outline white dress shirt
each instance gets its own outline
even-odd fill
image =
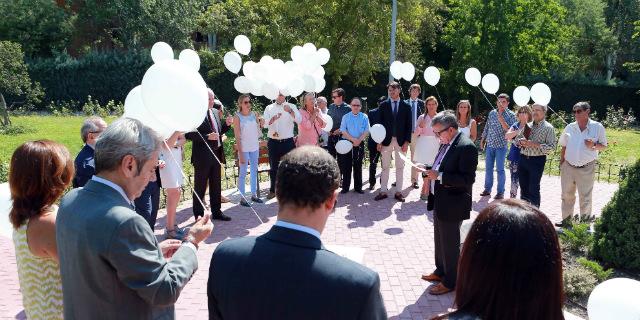
[[[107,179],[102,178],[98,176],[94,175],[91,179],[92,180],[106,185],[114,189],[119,192],[126,201],[128,203],[133,206],[134,206],[134,202],[128,198],[123,188]]]
[[[294,136],[294,122],[300,124],[302,118],[298,110],[295,105],[286,102],[282,104],[273,103],[267,106],[265,109],[263,117],[266,125],[268,128],[268,137],[274,139],[279,140],[291,138]],[[284,105],[288,105],[293,111],[294,117],[284,110]],[[274,121],[273,124],[269,125],[272,118],[279,114],[283,114],[280,118]]]
[[[573,122],[566,127],[559,139],[559,144],[564,147],[566,147],[565,154],[565,160],[573,166],[583,166],[597,159],[599,153],[597,150],[588,148],[585,144],[585,139],[590,139],[595,143],[607,146],[607,140],[604,127],[601,123],[589,119],[586,127],[584,131],[581,131],[577,122]]]

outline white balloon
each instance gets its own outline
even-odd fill
[[[226,68],[231,72],[235,74],[237,74],[240,70],[242,66],[242,60],[240,56],[237,52],[231,51],[225,54],[223,58],[223,62]]]
[[[299,97],[297,96],[301,95],[304,90],[305,83],[303,79],[299,77],[294,77],[289,83],[287,87],[287,90],[290,96],[295,97]]]
[[[382,143],[386,136],[386,131],[385,127],[381,124],[376,124],[372,126],[371,126],[370,130],[371,138],[377,143]]]
[[[401,79],[402,77],[402,64],[401,62],[396,60],[396,61],[393,62],[390,67],[390,72],[393,78],[397,79]]]
[[[296,62],[300,61],[304,53],[303,51],[303,47],[299,46],[294,46],[291,50],[291,57],[292,61]]]
[[[248,62],[245,62],[242,68],[243,73],[247,78],[252,79],[255,77],[254,73],[254,69],[257,64],[255,62],[251,61],[246,61]]]
[[[529,89],[525,86],[518,86],[513,92],[513,99],[515,103],[519,106],[523,106],[528,104],[530,100],[530,93]]]
[[[323,67],[321,66],[314,70],[312,74],[314,78],[318,79],[326,77],[325,76],[325,71]]]
[[[191,49],[184,49],[179,55],[179,60],[181,63],[197,72],[199,69],[201,64],[200,59],[196,51],[195,51]]]
[[[265,83],[268,78],[268,74],[269,72],[268,68],[265,63],[261,62],[258,62],[253,69],[252,74],[253,72],[253,78],[256,79],[260,80]]]
[[[353,146],[353,145],[350,141],[346,140],[341,140],[337,142],[335,147],[336,151],[340,154],[345,154],[352,150]]]
[[[304,90],[307,92],[315,92],[316,85],[315,80],[313,77],[313,76],[307,74],[303,76],[304,86]]]
[[[244,35],[239,35],[235,37],[234,42],[234,47],[239,53],[243,55],[247,55],[250,53],[251,47],[251,43],[248,37]]]
[[[278,96],[279,95],[279,91],[277,87],[273,84],[267,83],[265,83],[262,88],[262,91],[265,97],[271,100],[275,100]]]
[[[551,99],[551,91],[549,87],[545,84],[540,82],[535,84],[531,87],[530,94],[531,92],[531,97],[536,104],[547,106]]]
[[[315,45],[311,43],[305,43],[303,46],[303,50],[308,54],[315,54],[317,50],[317,49]]]
[[[144,75],[142,82],[142,96],[145,107],[165,125],[175,131],[187,132],[199,127],[206,115],[208,100],[208,96],[206,84],[199,73],[187,68],[176,60],[166,60],[151,66]]]
[[[427,83],[432,86],[434,86],[439,82],[440,78],[440,74],[439,69],[433,66],[430,66],[424,70],[424,78]]]
[[[170,45],[164,42],[156,42],[152,47],[151,52],[151,56],[154,63],[158,63],[164,60],[169,60],[174,58],[174,54],[172,49]]]
[[[331,117],[327,114],[321,114],[321,117],[325,123],[325,126],[321,129],[326,132],[330,132],[333,126],[333,121]]]
[[[330,59],[330,53],[328,49],[324,48],[321,48],[317,51],[317,55],[319,59],[319,61],[321,65],[325,65]]]
[[[415,68],[413,64],[409,62],[404,62],[402,65],[402,78],[403,78],[408,81],[412,81],[415,76]]]
[[[588,318],[591,320],[606,320],[610,319],[623,320],[635,320],[640,319],[640,305],[637,300],[640,296],[640,281],[624,278],[615,278],[603,282],[596,286],[589,297],[587,306]]]
[[[499,88],[499,80],[498,78],[495,74],[489,73],[484,76],[483,76],[481,81],[483,89],[487,92],[491,94],[496,94]]]
[[[257,97],[261,96],[264,94],[263,91],[263,86],[265,83],[263,80],[259,79],[252,79],[251,82],[251,94]]]
[[[481,84],[481,75],[480,71],[476,68],[472,67],[473,68],[468,68],[465,73],[465,79],[469,85],[476,87]]]
[[[321,79],[314,78],[315,80],[315,88],[314,92],[318,93],[325,89],[326,84],[326,80],[325,82],[324,78],[319,78]]]
[[[251,92],[252,86],[251,80],[244,76],[239,76],[241,77],[237,77],[234,81],[234,87],[239,93],[246,94]]]
[[[159,134],[163,138],[168,138],[175,130],[166,126],[159,121],[156,116],[149,111],[144,105],[142,97],[142,87],[139,85],[131,90],[128,94],[125,100],[124,111],[123,117],[125,117],[139,120],[145,125],[151,128]]]
[[[274,60],[271,56],[267,55],[266,55],[262,57],[259,62],[269,63],[270,62],[274,61]]]
[[[297,62],[291,61],[287,61],[285,64],[285,68],[286,72],[290,75],[291,78],[300,77],[304,74],[304,72],[302,68]]]
[[[312,54],[305,54],[300,62],[305,73],[312,73],[320,66],[319,59],[315,53],[310,53]]]

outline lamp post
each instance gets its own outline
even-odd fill
[[[390,54],[389,67],[395,60],[395,51],[396,33],[396,29],[397,7],[397,0],[392,0],[392,14],[391,31],[391,35]],[[389,72],[389,82],[393,81],[393,75],[392,77],[390,70]]]

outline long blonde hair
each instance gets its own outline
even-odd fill
[[[460,105],[466,103],[468,107],[467,117],[467,121],[465,125],[465,127],[469,125],[471,121],[472,117],[471,112],[471,108],[470,101],[468,100],[460,100],[457,105],[456,108],[456,116],[458,120],[459,121],[461,117],[460,109]]]

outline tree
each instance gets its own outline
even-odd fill
[[[443,37],[445,42],[453,51],[451,74],[447,78],[459,85],[464,79],[463,74],[465,69],[472,66],[480,69],[482,73],[495,73],[501,80],[501,90],[509,91],[518,85],[527,84],[532,76],[548,76],[550,70],[562,64],[561,44],[566,42],[569,29],[562,24],[567,10],[556,0],[451,0],[449,5],[451,17],[446,24]]]
[[[2,125],[9,125],[8,109],[5,100],[4,93],[16,96],[25,96],[27,104],[39,102],[43,93],[38,83],[34,83],[30,80],[26,65],[24,62],[24,54],[19,44],[6,41],[0,41],[0,111],[3,117],[2,121]]]
[[[49,57],[54,53],[65,49],[69,42],[75,16],[69,13],[63,8],[59,7],[51,0],[4,0],[0,2],[0,11],[2,15],[0,19],[0,39],[22,44],[23,50],[28,57],[39,56]]]
[[[220,47],[217,56],[218,65],[222,65],[222,56],[226,51],[231,50],[234,37],[239,34],[246,34],[251,40],[253,45],[251,55],[254,60],[266,54],[285,60],[290,59],[290,50],[293,46],[311,42],[320,47],[325,47],[331,52],[331,59],[325,67],[329,78],[335,83],[348,76],[354,84],[366,84],[374,82],[374,73],[388,70],[391,5],[389,1],[376,0],[368,1],[349,0],[343,1],[318,1],[268,0],[253,1],[245,0],[229,0],[212,4],[201,17],[199,31],[216,35]],[[399,5],[397,32],[397,45],[398,59],[421,65],[420,42],[423,38],[419,33],[437,29],[442,22],[437,12],[441,6],[440,0],[406,0]],[[435,31],[428,35],[430,42],[435,42]]]

